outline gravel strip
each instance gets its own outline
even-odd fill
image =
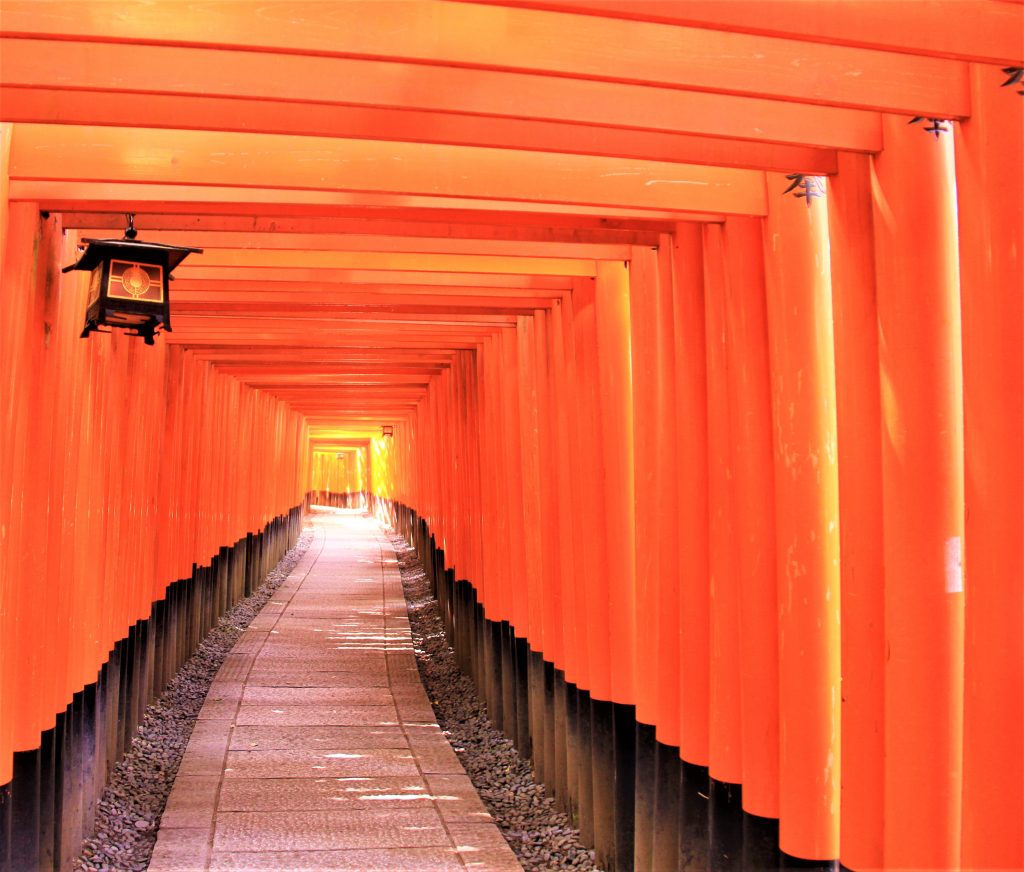
[[[149,865],[162,815],[186,746],[213,679],[242,632],[258,614],[273,593],[287,577],[312,542],[312,529],[302,531],[298,542],[267,575],[262,585],[249,597],[241,601],[225,614],[171,681],[163,695],[149,707],[128,752],[112,771],[97,807],[94,835],[83,843],[83,850],[72,868],[105,872],[143,872]]]
[[[524,869],[530,872],[553,870],[596,870],[594,854],[581,843],[579,833],[533,777],[532,767],[518,753],[511,741],[492,725],[471,679],[460,671],[453,652],[445,638],[438,605],[417,555],[401,536],[391,535],[389,539],[397,552],[420,675],[432,703],[437,720],[490,813]]]

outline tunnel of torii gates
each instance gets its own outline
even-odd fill
[[[366,506],[413,539],[436,581],[455,645],[502,728],[519,743],[610,868],[697,868],[724,828],[770,836],[784,863],[840,861],[850,869],[1024,867],[1024,579],[1022,575],[1022,201],[1024,197],[1024,5],[998,0],[920,2],[569,0],[489,2],[34,2],[0,1],[0,458],[0,822],[9,866],[36,850],[40,866],[66,864],[89,829],[98,790],[143,712],[223,610],[250,589],[295,539],[310,501]],[[173,273],[170,327],[151,347],[119,330],[81,338],[89,276],[70,271],[82,238],[119,237],[131,212],[143,240],[202,248]],[[662,819],[668,763],[684,774],[677,828]]]

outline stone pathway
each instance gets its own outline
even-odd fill
[[[316,536],[308,551],[232,650],[216,678],[190,740],[165,810],[150,867],[153,872],[351,870],[355,872],[444,872],[468,869],[509,872],[522,869],[496,828],[437,723],[417,672],[395,552],[372,519],[356,510],[327,510],[314,513]]]

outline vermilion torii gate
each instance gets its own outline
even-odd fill
[[[18,796],[40,796],[33,834],[43,864],[68,862],[120,734],[195,642],[196,617],[186,638],[160,648],[162,618],[218,589],[225,604],[288,543],[309,492],[365,493],[379,513],[432,540],[482,626],[553,676],[554,703],[530,686],[506,730],[533,744],[536,763],[613,868],[674,869],[680,851],[643,779],[666,762],[711,775],[712,805],[725,815],[738,784],[747,820],[776,820],[783,856],[863,868],[1014,868],[1024,865],[1024,381],[1022,329],[1024,6],[1010,0],[681,2],[593,0],[200,3],[0,0],[0,776],[8,824],[26,820]],[[128,212],[148,240],[204,248],[174,272],[171,331],[150,348],[121,334],[80,338],[88,281],[58,269],[76,259],[78,239],[120,232]],[[609,729],[615,749],[592,766],[548,707]],[[93,779],[67,775],[80,721],[98,731]],[[109,675],[131,659],[137,676],[121,696]],[[83,814],[53,817],[58,793]]]

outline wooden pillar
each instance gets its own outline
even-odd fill
[[[540,472],[541,514],[539,520],[542,527],[542,567],[541,582],[544,659],[560,668],[564,668],[562,625],[562,605],[561,516],[559,509],[557,413],[559,409],[554,404],[556,378],[552,352],[553,316],[548,310],[537,310],[534,315],[536,331],[535,336],[536,379],[538,408],[538,438],[540,449]]]
[[[638,872],[655,868],[655,835],[659,822],[657,779],[658,739],[678,742],[678,660],[677,515],[673,503],[675,483],[675,425],[671,253],[667,245],[654,249],[647,246],[632,246],[630,274],[631,373],[633,401],[636,610],[637,673],[633,868]]]
[[[659,482],[663,476],[671,478],[671,470],[662,468],[663,463],[671,463],[672,455],[658,451],[659,433],[664,429],[658,391],[660,377],[658,345],[659,312],[657,262],[656,252],[644,247],[633,246],[629,280],[630,297],[631,353],[630,371],[633,399],[634,465],[635,557],[637,644],[637,662],[644,665],[638,672],[636,682],[637,722],[652,726],[657,723],[657,694],[659,662],[655,628],[657,624],[657,586],[663,570],[659,558],[659,525],[663,512],[659,502]]]
[[[885,705],[885,805],[884,864],[896,868],[952,868],[960,862],[963,673],[963,408],[958,267],[952,136],[944,133],[937,139],[903,117],[883,116],[883,150],[874,160],[874,223],[880,343],[886,642]]]
[[[884,579],[881,466],[881,411],[870,172],[870,160],[867,155],[839,154],[839,174],[829,179],[828,200],[834,326],[835,330],[840,519],[842,640],[842,797],[839,859],[850,869],[882,867],[884,753],[883,733],[885,648],[884,629]]]
[[[4,500],[2,550],[0,554],[0,620],[4,620],[2,645],[5,650],[2,698],[0,751],[30,751],[38,748],[43,715],[42,702],[50,699],[48,683],[52,673],[44,668],[48,626],[43,609],[45,586],[45,555],[30,550],[41,528],[45,530],[46,517],[38,511],[46,505],[47,464],[37,453],[40,421],[41,370],[44,339],[41,296],[37,287],[38,255],[45,226],[35,203],[17,203],[10,208],[6,250],[3,255],[3,283],[0,289],[0,325],[3,329],[0,356],[0,385],[4,398],[0,413],[4,431],[0,499]],[[6,746],[6,736],[11,737],[12,746]],[[0,760],[0,770],[10,763]],[[40,558],[43,562],[38,568],[33,563]]]
[[[680,757],[690,763],[707,766],[708,760],[709,627],[708,534],[708,430],[707,361],[705,343],[705,301],[703,233],[699,224],[680,224],[675,227],[673,258],[673,322],[675,354],[678,441],[676,448],[676,488],[679,500],[678,547],[684,561],[679,575],[680,677]]]
[[[728,218],[723,226],[728,279],[725,299],[727,375],[730,429],[729,440],[736,573],[739,593],[742,774],[742,806],[747,812],[764,817],[778,818],[779,699],[775,519],[772,438],[772,422],[762,229],[761,218]]]
[[[542,652],[544,648],[543,625],[543,560],[542,503],[540,467],[540,451],[546,449],[539,441],[537,382],[535,347],[535,335],[536,325],[534,316],[521,316],[517,318],[514,340],[516,344],[518,404],[520,428],[520,449],[522,490],[519,505],[522,516],[523,556],[522,573],[518,578],[527,604],[528,627],[517,627],[517,635],[527,638],[534,652]]]
[[[483,554],[484,579],[481,592],[486,615],[489,620],[499,622],[508,618],[504,611],[501,596],[507,564],[504,553],[506,538],[502,535],[507,516],[500,495],[501,475],[500,441],[501,435],[499,422],[500,398],[495,382],[495,340],[487,339],[482,344],[477,356],[480,373],[478,387],[481,418],[481,468],[487,472],[481,477]]]
[[[517,637],[525,639],[529,633],[530,616],[528,599],[524,586],[527,578],[525,548],[525,524],[523,492],[524,485],[520,419],[521,409],[519,397],[521,376],[516,333],[507,329],[501,334],[502,362],[501,379],[504,401],[506,444],[506,472],[509,478],[509,492],[506,507],[510,520],[509,529],[511,569],[509,597],[510,619]]]
[[[578,295],[575,291],[563,299],[561,307],[562,336],[559,343],[563,361],[562,370],[565,402],[562,415],[564,421],[561,450],[565,468],[561,475],[567,489],[560,498],[567,501],[563,516],[567,507],[571,520],[565,530],[571,535],[566,547],[572,547],[563,582],[565,602],[563,617],[566,644],[566,680],[583,689],[589,689],[588,640],[589,626],[583,618],[586,612],[585,602],[586,592],[585,556],[588,531],[583,516],[584,505],[581,492],[586,481],[581,456],[583,445],[590,441],[581,438],[581,419],[580,389],[577,377],[577,358],[575,334],[575,310]],[[579,279],[578,283],[592,288],[594,283],[592,279]]]
[[[658,433],[657,454],[662,459],[661,474],[658,481],[659,529],[659,574],[657,588],[657,652],[659,660],[657,697],[658,709],[656,737],[662,744],[676,747],[680,746],[680,605],[679,520],[681,493],[678,489],[679,407],[677,403],[673,258],[673,235],[661,234],[657,256],[657,289],[658,400],[661,411],[657,425]]]
[[[603,472],[603,433],[600,416],[595,304],[596,281],[585,279],[575,283],[573,294],[573,333],[575,384],[579,434],[574,467],[577,499],[575,503],[578,524],[574,525],[574,543],[576,556],[578,620],[585,631],[579,634],[581,648],[579,656],[583,669],[581,689],[588,690],[595,700],[609,701],[611,697],[608,567],[599,544],[603,536],[604,504],[607,492]]]
[[[811,860],[835,859],[839,853],[840,679],[839,522],[834,360],[826,204],[824,198],[800,199],[783,193],[787,181],[779,174],[768,174],[769,208],[765,228],[765,254],[774,433],[779,624],[779,689],[780,753],[779,761],[780,849],[790,855]]]
[[[575,600],[575,568],[573,544],[573,528],[576,522],[572,508],[573,405],[567,364],[566,341],[568,333],[566,310],[561,301],[557,301],[550,313],[549,350],[551,362],[552,383],[549,395],[553,459],[555,478],[554,508],[556,513],[558,534],[554,544],[558,562],[559,584],[559,601],[554,608],[561,625],[555,629],[556,638],[560,640],[559,653],[556,666],[564,670],[566,681],[576,683],[578,657]]]
[[[609,586],[609,622],[611,657],[610,668],[613,702],[635,704],[635,668],[636,658],[634,532],[633,437],[632,400],[629,372],[630,360],[629,278],[627,268],[616,262],[599,262],[597,271],[595,313],[597,341],[600,423],[604,437],[602,441],[605,491],[605,536]]]
[[[27,516],[26,493],[32,473],[28,463],[28,435],[30,419],[30,399],[33,393],[32,333],[34,325],[35,277],[35,253],[40,225],[39,210],[35,203],[16,204],[10,208],[5,236],[5,247],[0,253],[3,265],[0,287],[0,457],[0,528],[4,532],[0,542],[0,786],[12,779],[12,751],[32,749],[38,736],[35,696],[26,685],[39,678],[33,671],[33,615],[22,613],[31,606],[34,586],[25,583],[31,577],[26,556],[26,529],[33,519]],[[6,175],[6,163],[0,169]]]
[[[1024,282],[1024,174],[1020,155],[1024,154],[1024,99],[1011,88],[1000,86],[1007,76],[999,68],[971,65],[972,115],[957,128],[955,141],[958,200],[963,353],[966,522],[965,667],[962,867],[967,868],[1024,868],[1024,551],[1021,546],[1024,525]]]
[[[9,192],[10,184],[9,171],[10,153],[13,131],[13,124],[0,122],[0,257],[6,250],[6,239],[9,217]]]
[[[735,562],[735,532],[730,483],[730,412],[728,398],[725,303],[727,283],[721,225],[706,225],[704,233],[705,302],[707,380],[708,507],[709,512],[708,584],[709,644],[708,750],[710,775],[719,781],[735,784],[742,782],[740,683],[739,594]]]

